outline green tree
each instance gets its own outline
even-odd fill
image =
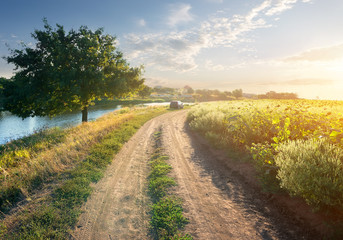
[[[57,24],[54,30],[44,18],[44,30],[35,30],[32,36],[37,42],[35,48],[25,47],[21,50],[11,50],[11,56],[5,58],[7,62],[15,65],[16,72],[14,78],[4,83],[5,93],[4,109],[23,118],[31,116],[54,116],[66,111],[81,110],[83,123],[88,120],[88,107],[93,104],[95,99],[121,97],[130,95],[140,89],[144,81],[141,77],[142,67],[132,69],[123,57],[123,54],[116,49],[116,38],[103,32],[101,28],[93,31],[82,25],[77,31],[71,29],[67,34],[62,26]]]
[[[152,92],[152,88],[151,88],[148,86],[144,85],[142,89],[138,92],[138,95],[143,98],[148,97],[150,96]]]
[[[237,98],[242,97],[243,97],[243,93],[242,89],[236,89],[232,91],[232,95]]]

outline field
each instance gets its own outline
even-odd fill
[[[287,191],[290,195],[302,197],[315,210],[331,215],[341,215],[343,208],[343,130],[343,102],[337,101],[291,100],[253,100],[247,101],[213,102],[199,105],[191,109],[188,115],[188,120],[191,128],[199,132],[215,145],[221,148],[228,149],[232,152],[239,152],[243,156],[249,156],[256,167],[260,181],[265,190],[273,192]]]

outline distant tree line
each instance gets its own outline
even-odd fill
[[[157,87],[152,88],[152,92],[155,92],[159,94],[176,94],[178,93],[178,89],[177,88],[165,87],[155,86]]]
[[[232,100],[236,99],[241,98],[243,97],[243,93],[242,89],[236,89],[231,92],[229,91],[221,91],[217,90],[201,89],[195,90],[189,86],[187,84],[183,89],[182,94],[185,94],[192,95],[195,100],[198,101],[207,101],[228,100]],[[175,88],[165,87],[159,86],[157,86],[153,88],[146,87],[146,89],[141,90],[138,94],[142,97],[148,96],[153,92],[160,94],[181,95],[180,90],[181,89]]]
[[[230,100],[237,99],[243,97],[243,93],[242,89],[236,89],[231,92],[229,91],[224,91],[222,92],[218,90],[212,90],[205,89],[201,90],[195,90],[194,98],[198,101],[207,101],[226,100]]]
[[[298,95],[295,93],[288,93],[286,92],[282,93],[278,93],[274,91],[270,91],[265,94],[261,94],[257,96],[259,100],[260,99],[298,99]]]

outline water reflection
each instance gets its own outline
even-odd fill
[[[60,115],[53,118],[45,117],[32,117],[24,119],[24,120],[11,114],[8,112],[0,112],[0,144],[3,144],[11,140],[15,139],[34,133],[34,132],[44,128],[50,128],[56,126],[58,126],[63,128],[76,125],[81,123],[81,112],[73,112]],[[112,105],[108,106],[98,106],[90,108],[88,117],[89,121],[95,120],[106,113],[116,110],[120,109],[123,105]]]
[[[44,128],[49,128],[57,126],[63,128],[67,127],[74,126],[81,123],[81,112],[73,112],[67,113],[57,116],[53,118],[45,117],[37,117],[22,119],[13,115],[8,112],[0,112],[0,145],[15,139],[32,134],[33,133]],[[124,104],[120,105],[112,104],[108,104],[104,105],[91,106],[89,110],[88,116],[88,120],[92,121],[109,112],[125,107],[135,106],[131,104]],[[150,106],[165,105],[169,105],[168,101],[163,103],[157,103],[135,104],[138,105]]]

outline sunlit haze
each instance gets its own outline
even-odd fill
[[[152,87],[158,85],[172,87],[181,87],[188,85],[195,89],[207,89],[230,90],[241,88],[246,93],[265,93],[269,91],[286,92],[293,92],[304,98],[336,99],[343,100],[343,0],[201,0],[183,1],[131,0],[127,1],[99,0],[62,0],[56,1],[36,0],[32,1],[6,0],[1,2],[0,29],[0,57],[9,55],[8,48],[20,48],[20,41],[30,46],[35,46],[31,34],[34,30],[43,28],[42,20],[45,16],[51,25],[60,24],[67,30],[85,25],[92,29],[103,27],[106,33],[117,36],[119,48],[133,66],[144,65],[146,84]],[[0,59],[0,76],[12,77],[14,65],[8,65],[5,60]]]

